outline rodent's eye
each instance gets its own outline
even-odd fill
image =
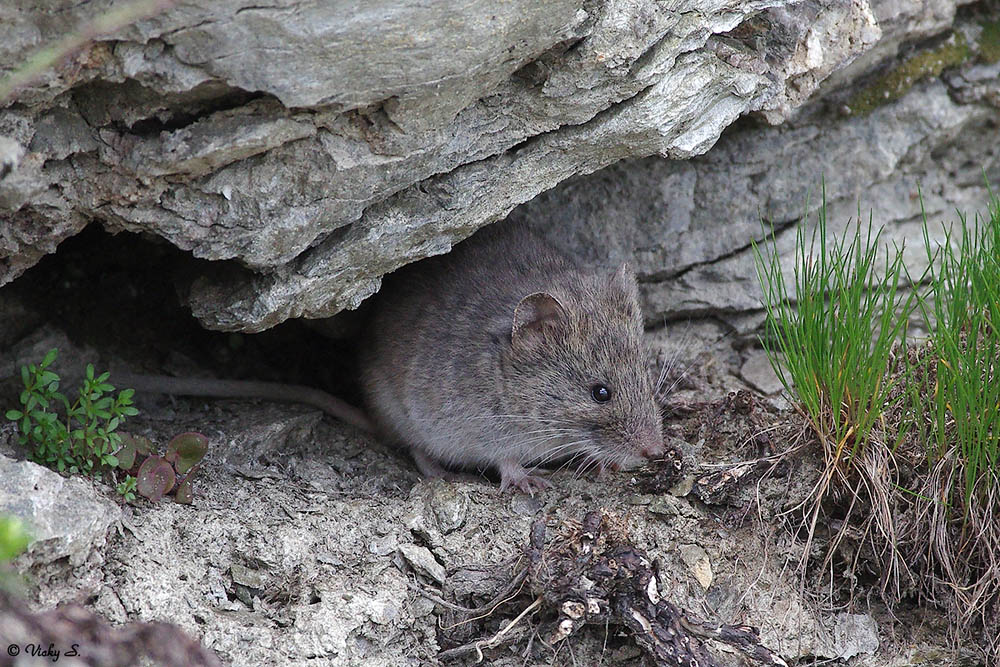
[[[610,400],[611,396],[611,392],[609,388],[602,384],[594,384],[591,389],[591,394],[594,400],[600,403],[604,403]]]

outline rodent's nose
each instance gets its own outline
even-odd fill
[[[665,450],[662,441],[658,440],[650,440],[644,444],[640,451],[641,456],[648,459],[653,459],[662,456]]]

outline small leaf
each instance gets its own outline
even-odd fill
[[[193,490],[191,484],[191,476],[186,477],[177,487],[175,498],[175,502],[182,504],[192,505],[193,501]]]
[[[152,502],[158,501],[173,488],[176,478],[172,467],[162,456],[151,456],[144,461],[137,472],[137,492]]]
[[[118,460],[118,466],[124,470],[128,470],[132,468],[135,463],[137,450],[134,438],[130,434],[126,434],[122,439],[122,446],[116,453]]]
[[[114,467],[118,466],[119,461],[115,455],[111,454],[108,454],[104,456],[103,455],[102,460],[103,464],[110,467]]]
[[[57,358],[58,352],[58,348],[52,348],[45,356],[41,364],[43,368],[49,366]]]
[[[86,367],[86,376],[87,380],[94,380],[94,368],[93,364],[88,363]]]
[[[23,413],[19,411],[15,410],[8,410],[5,415],[8,420],[14,421],[18,421],[23,417]]]
[[[195,432],[188,432],[176,436],[168,443],[166,458],[174,463],[178,473],[185,474],[204,458],[208,448],[208,440],[206,436]]]
[[[124,405],[126,402],[130,402],[135,393],[135,389],[127,388],[122,390],[119,394],[119,401],[120,399]]]
[[[22,382],[25,387],[29,387],[31,383],[30,382],[30,378],[29,369],[25,366],[21,366],[21,374]]]

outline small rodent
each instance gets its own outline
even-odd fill
[[[279,383],[117,375],[118,383],[141,391],[217,397],[252,397],[306,403],[394,443],[408,446],[421,472],[432,477],[445,473],[440,465],[467,468],[491,468],[500,472],[502,489],[514,486],[531,493],[550,484],[526,467],[576,457],[582,467],[627,467],[663,453],[661,420],[645,361],[637,283],[627,264],[613,271],[584,270],[519,224],[501,223],[481,231],[447,254],[414,263],[387,277],[375,303],[361,352],[361,379],[371,419],[345,402],[316,389]]]
[[[642,319],[635,276],[626,264],[613,271],[584,271],[521,224],[506,223],[486,228],[445,255],[413,264],[387,277],[376,305],[361,358],[362,382],[372,419],[387,438],[407,445],[424,474],[441,474],[438,462],[451,466],[495,468],[500,474],[502,489],[513,485],[527,492],[549,485],[544,479],[530,474],[526,467],[577,456],[583,466],[626,467],[663,453],[661,419],[645,362]]]

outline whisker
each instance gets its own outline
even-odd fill
[[[546,462],[550,461],[576,449],[581,445],[587,443],[587,440],[578,440],[559,444],[548,449],[540,461]],[[518,460],[523,465],[529,462],[536,461],[533,457],[534,453],[539,449],[540,445],[545,443],[539,443],[521,455]]]
[[[521,462],[534,461],[533,469],[573,452],[577,450],[580,445],[587,444],[588,440],[578,440],[571,442],[562,444],[555,447],[546,452],[544,456],[540,459],[534,459],[524,458]]]
[[[572,420],[564,419],[557,419],[546,417],[541,417],[526,415],[488,415],[456,416],[436,415],[432,417],[411,417],[411,420],[417,422],[430,422],[441,421],[458,422],[480,420],[508,420],[512,422],[520,421],[541,424],[549,424],[557,426],[562,426],[571,427],[576,424]]]

